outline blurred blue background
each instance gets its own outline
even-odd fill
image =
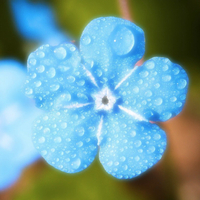
[[[95,162],[87,169],[80,173],[71,175],[63,173],[54,169],[41,160],[26,168],[16,184],[4,191],[0,192],[0,199],[5,200],[9,199],[16,200],[37,200],[88,199],[101,199],[154,200],[167,199],[171,200],[175,199],[192,200],[200,199],[200,84],[200,14],[200,0],[150,0],[142,0],[138,1],[134,0],[129,0],[129,8],[134,22],[145,31],[146,41],[146,49],[145,60],[155,56],[164,56],[179,64],[186,70],[189,75],[190,81],[189,92],[184,110],[180,115],[160,125],[167,133],[168,139],[168,147],[164,157],[155,167],[138,178],[128,181],[121,181],[114,179],[105,173],[97,158]],[[52,40],[54,43],[65,40],[76,40],[77,45],[79,42],[79,38],[85,26],[93,19],[100,16],[116,16],[120,17],[120,7],[117,0],[51,0],[41,1],[35,0],[29,1],[36,5],[41,2],[50,5],[52,10],[40,8],[40,14],[34,14],[34,9],[26,8],[25,14],[38,17],[36,21],[43,21],[46,27],[34,26],[27,30],[23,24],[30,20],[29,16],[23,18],[19,13],[22,14],[24,0],[13,0],[14,4],[10,4],[10,1],[2,1],[0,8],[0,59],[11,58],[17,59],[26,65],[26,59],[30,52],[38,47],[40,43],[45,43],[49,41],[45,35],[49,34],[49,38],[55,38],[51,35],[58,35],[59,40]],[[41,16],[43,12],[47,17],[52,11],[55,17],[46,19]],[[33,35],[29,34],[31,28],[36,31]]]

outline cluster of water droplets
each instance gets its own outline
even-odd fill
[[[136,122],[131,116],[122,113],[113,115],[106,119],[102,130],[105,134],[106,142],[100,146],[100,160],[104,167],[107,172],[117,178],[123,179],[127,179],[132,178],[139,175],[146,170],[151,167],[160,160],[165,150],[166,146],[166,136],[163,130],[160,129],[156,124],[152,124],[147,122]]]
[[[62,112],[54,112],[46,114],[42,116],[35,121],[33,136],[33,143],[36,148],[46,160],[48,163],[58,169],[68,173],[73,173],[78,172],[84,169],[89,166],[94,159],[97,153],[97,141],[96,134],[99,118],[96,114],[95,116],[91,111],[84,111],[76,112],[73,110]]]
[[[119,18],[109,17],[105,18],[101,17],[92,21],[87,25],[82,34],[80,42],[80,50],[83,58],[86,63],[88,63],[89,69],[95,77],[99,85],[108,84],[114,85],[119,82],[120,79],[125,76],[134,64],[143,56],[144,52],[144,34],[142,30],[134,24],[128,21]]]
[[[87,90],[87,86],[85,78],[85,72],[80,66],[80,61],[81,59],[78,51],[73,44],[61,44],[61,45],[54,47],[48,45],[44,45],[37,49],[35,52],[31,53],[28,59],[28,78],[26,84],[25,92],[28,97],[34,98],[38,107],[49,110],[62,107],[63,106],[71,104],[73,102],[79,102],[84,103],[88,102]]]
[[[185,102],[188,85],[188,78],[186,73],[179,65],[172,63],[169,59],[156,57],[147,61],[132,74],[119,88],[119,93],[123,99],[123,105],[128,108],[140,114],[146,118],[153,121],[165,121],[176,115],[181,111],[183,106]]]

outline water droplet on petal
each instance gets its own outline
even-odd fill
[[[155,63],[153,61],[149,61],[144,65],[148,68],[146,69],[153,69],[155,67]]]
[[[162,98],[159,98],[155,99],[154,103],[156,104],[154,105],[161,105],[163,101]]]
[[[188,82],[184,79],[180,79],[179,81],[178,79],[177,88],[180,89],[184,89],[186,87],[187,83]]]
[[[69,83],[73,83],[75,81],[75,77],[71,76],[67,77],[67,79]]]
[[[44,143],[45,141],[45,137],[40,137],[38,141],[40,142],[38,143]]]
[[[120,161],[124,162],[126,159],[123,155],[121,158],[120,156]]]
[[[36,69],[38,73],[41,73],[45,71],[45,69],[44,65],[41,65],[36,68]]]
[[[124,26],[120,26],[120,29],[119,27],[113,31],[113,34],[111,36],[111,44],[113,49],[116,54],[122,56],[120,55],[125,55],[129,53],[133,48],[135,43],[135,39],[133,34],[131,30]]]
[[[154,152],[155,151],[155,147],[154,146],[150,146],[147,150],[147,154],[148,152],[149,154]]]
[[[56,74],[56,72],[55,68],[51,67],[47,73],[47,75],[49,78],[53,78]]]
[[[54,51],[55,55],[58,59],[64,59],[66,57],[67,53],[65,49],[66,48],[60,47],[58,49],[57,47]]]
[[[41,150],[41,155],[44,156],[48,153],[46,152],[48,151],[44,150],[42,152]]]
[[[81,39],[81,43],[84,45],[89,45],[91,42],[91,37],[87,34],[86,34],[82,36]]]
[[[54,85],[50,85],[50,90],[53,91],[57,91],[60,87],[60,85],[58,84],[52,84]]]
[[[74,169],[78,169],[79,168],[81,164],[81,161],[78,157],[76,160],[71,163],[73,164],[71,164]]]
[[[54,140],[55,143],[60,143],[62,141],[61,137],[56,137]]]
[[[162,77],[162,80],[165,82],[167,82],[171,80],[171,76],[170,75],[166,75]]]

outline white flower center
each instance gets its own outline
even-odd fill
[[[98,110],[103,110],[108,111],[112,110],[113,107],[116,101],[116,98],[108,88],[109,87],[107,87],[103,89],[99,92],[93,95],[93,97],[95,101],[95,109]]]

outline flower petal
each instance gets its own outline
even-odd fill
[[[117,113],[106,118],[102,128],[102,133],[104,136],[104,142],[100,146],[100,152],[99,157],[102,164],[106,171],[113,176],[120,179],[129,179],[137,176],[144,172],[158,162],[161,158],[165,150],[166,146],[166,136],[164,131],[159,128],[156,124],[152,124],[147,122],[136,122],[131,116]]]
[[[68,110],[65,112],[52,112],[48,114],[41,116],[36,122],[34,127],[33,142],[34,145],[38,150],[47,162],[54,167],[62,171],[69,173],[73,173],[81,171],[89,166],[94,159],[97,153],[97,137],[96,139],[97,126],[100,120],[98,116],[94,113],[84,109],[80,108],[77,110]]]
[[[141,115],[147,119],[153,121],[165,121],[175,116],[180,113],[184,105],[186,97],[188,86],[188,77],[186,73],[182,67],[177,64],[172,63],[169,59],[165,58],[154,57],[147,61],[132,74],[127,80],[123,82],[119,88],[119,96],[121,96],[123,100],[123,106]]]
[[[106,83],[112,85],[116,83],[120,80],[120,77],[123,77],[139,59],[141,59],[144,53],[144,49],[145,43],[144,38],[144,34],[143,30],[131,22],[126,20],[114,17],[102,17],[93,20],[87,25],[82,34],[80,42],[80,50],[83,57],[89,70],[90,70],[97,80],[98,85],[100,86]]]
[[[89,81],[85,80],[86,76],[86,72],[80,67],[80,61],[81,59],[78,51],[73,44],[61,44],[61,45],[54,47],[47,45],[45,45],[37,49],[35,52],[31,53],[28,59],[28,79],[26,85],[25,92],[27,96],[31,98],[35,98],[36,103],[37,107],[39,107],[48,110],[58,109],[63,106],[71,104],[76,102],[83,103],[88,103],[92,98],[87,92],[91,91],[93,87]]]

